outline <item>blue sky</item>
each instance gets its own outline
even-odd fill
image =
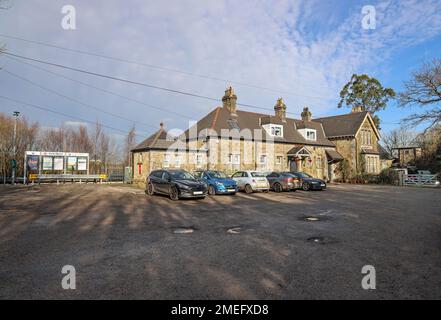
[[[403,83],[422,62],[438,57],[441,50],[441,1],[345,1],[226,1],[222,0],[194,1],[94,1],[76,0],[66,1],[9,0],[12,6],[9,10],[0,10],[0,34],[12,36],[125,59],[138,62],[227,80],[214,80],[45,47],[0,36],[0,44],[13,53],[128,79],[221,99],[226,87],[231,84],[235,89],[240,103],[272,109],[278,97],[283,97],[293,118],[298,116],[304,106],[309,106],[315,117],[345,113],[348,109],[337,109],[339,91],[350,78],[352,73],[366,73],[376,77],[385,85],[400,91]],[[33,63],[40,67],[132,99],[123,99],[65,79],[0,56],[0,67],[58,93],[84,102],[79,104],[15,78],[0,69],[0,94],[92,121],[98,120],[104,124],[127,132],[135,121],[140,140],[152,133],[163,121],[168,128],[186,129],[189,120],[197,120],[221,103],[112,81]],[[23,105],[0,99],[0,112],[10,113],[18,108],[30,120],[40,121],[41,126],[78,125],[81,121],[52,114]],[[414,111],[399,109],[393,101],[381,114],[384,133],[395,128],[400,119]],[[63,30],[61,8],[69,3],[76,8],[76,30]],[[376,10],[376,30],[366,30],[361,27],[362,9],[366,5],[373,5]],[[124,117],[125,120],[85,107],[84,104]],[[109,129],[110,133],[121,139],[120,132]],[[255,109],[242,107],[250,111],[260,111]]]

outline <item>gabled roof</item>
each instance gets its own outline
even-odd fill
[[[292,155],[296,156],[301,155],[311,155],[311,152],[304,146],[298,146],[294,147],[287,152],[288,155]]]
[[[380,157],[380,159],[387,160],[392,160],[394,159],[392,155],[390,155],[388,151],[380,144],[376,144],[378,145],[378,149]]]
[[[335,150],[331,149],[326,149],[325,151],[329,160],[334,161],[339,161],[344,159],[344,158],[340,153]]]
[[[167,133],[165,129],[161,126],[161,128],[156,132],[140,143],[133,149],[131,151],[149,150],[152,149],[168,149],[175,141],[169,138],[167,141]]]
[[[313,120],[322,123],[323,127],[328,138],[336,137],[349,136],[355,136],[359,130],[363,123],[366,117],[369,117],[372,124],[373,124],[374,130],[379,138],[379,134],[376,128],[368,111],[363,111],[361,112],[354,112],[347,114],[342,115],[319,118]]]
[[[202,131],[211,129],[215,131],[219,137],[222,137],[222,130],[229,130],[234,128],[230,127],[235,124],[239,130],[248,129],[252,139],[261,139],[265,140],[265,137],[254,137],[254,129],[262,129],[262,125],[271,123],[283,126],[283,137],[273,137],[275,142],[308,145],[336,147],[333,143],[327,139],[321,123],[312,121],[308,122],[287,118],[285,122],[277,117],[265,114],[236,110],[237,117],[231,117],[230,113],[226,108],[218,107],[211,112],[196,123],[194,127],[185,132],[186,137],[189,138],[189,131],[193,129],[198,133]],[[317,130],[317,140],[315,141],[305,139],[297,130],[297,124],[305,126]],[[210,135],[209,131],[206,135]],[[231,136],[224,136],[226,138]]]

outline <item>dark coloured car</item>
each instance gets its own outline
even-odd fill
[[[291,173],[287,172],[270,172],[266,177],[270,185],[270,189],[271,189],[276,192],[289,191],[297,191],[295,190],[299,187],[294,182],[294,177]]]
[[[194,174],[196,177],[202,180],[207,184],[208,188],[208,195],[223,194],[230,194],[234,195],[238,190],[236,181],[232,179],[226,174],[220,171],[207,170],[205,171],[195,171]]]
[[[306,173],[302,172],[291,172],[295,177],[299,179],[300,184],[300,188],[306,191],[311,190],[325,190],[326,188],[326,182],[323,180],[316,178],[313,177]]]
[[[181,198],[205,198],[207,191],[207,187],[205,183],[195,177],[190,173],[184,170],[156,170],[151,172],[147,179],[146,188],[146,194],[152,195],[156,193],[168,195],[173,200],[177,200]]]

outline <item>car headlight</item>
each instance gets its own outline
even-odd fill
[[[218,186],[224,186],[223,183],[217,181],[214,183]]]
[[[190,187],[184,184],[178,184],[178,186],[179,188],[187,190],[191,188]]]

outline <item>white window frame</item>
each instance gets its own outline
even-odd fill
[[[171,158],[169,154],[164,154],[163,167],[165,168],[169,168],[170,164],[170,158]]]
[[[275,160],[276,165],[281,165],[283,161],[283,156],[281,155],[276,155],[276,162]]]
[[[228,156],[228,164],[233,164],[235,165],[240,164],[240,156],[242,155],[238,154],[231,154],[231,152]]]
[[[283,126],[281,125],[274,125],[270,124],[270,135],[276,137],[283,137]],[[277,129],[280,134],[276,134],[276,131]]]
[[[268,161],[267,156],[267,154],[260,154],[259,157],[259,164],[262,165],[266,165]],[[265,160],[263,163],[262,160],[262,156]]]
[[[317,156],[316,159],[316,168],[318,169],[322,169],[322,163],[323,165],[322,158],[321,156]]]
[[[180,168],[182,164],[182,155],[178,154],[175,154],[174,159],[174,165],[176,168]]]
[[[316,130],[311,129],[307,129],[305,132],[305,137],[307,140],[316,141],[317,139],[317,134]],[[313,134],[313,138],[308,137],[309,134]]]
[[[197,167],[201,167],[203,165],[203,161],[202,154],[196,154],[196,165]]]

